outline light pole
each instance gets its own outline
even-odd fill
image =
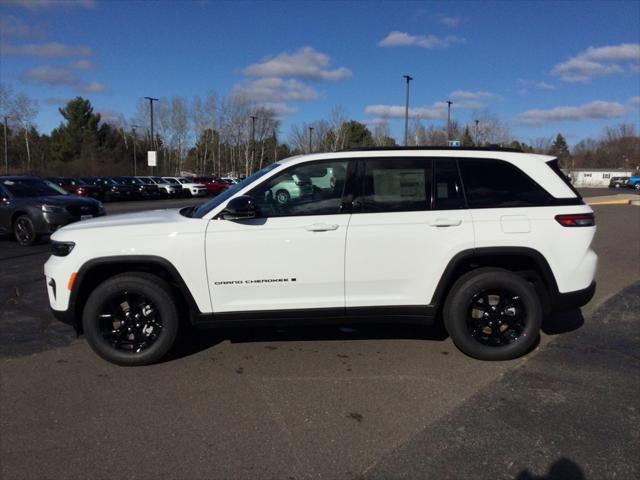
[[[449,100],[447,100],[448,107],[447,126],[447,141],[450,141],[451,132],[450,127],[450,116],[451,106],[453,102]]]
[[[257,117],[254,115],[250,116],[250,117],[252,121],[251,140],[252,138],[252,158],[251,162],[252,169],[255,165],[255,121]],[[246,172],[246,176],[249,176],[249,170],[248,168]]]
[[[403,75],[403,78],[405,78],[406,82],[405,109],[405,114],[404,137],[404,147],[408,146],[408,122],[409,102],[410,86],[410,82],[414,78],[409,75]]]
[[[150,127],[151,143],[151,147],[154,152],[155,150],[155,142],[153,126],[153,102],[156,101],[160,101],[156,98],[150,97],[144,97],[144,98],[149,100],[150,104]],[[151,168],[151,175],[153,175],[153,165]]]
[[[479,124],[479,120],[476,119],[475,122],[475,146],[478,147],[479,147],[478,140],[478,134]]]
[[[132,125],[133,139],[133,166],[134,176],[137,176],[137,164],[136,145],[137,141],[136,128],[140,126],[138,125]]]
[[[309,127],[309,153],[312,153],[312,133],[314,129],[314,127]]]

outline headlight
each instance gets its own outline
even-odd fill
[[[43,204],[41,207],[41,210],[46,213],[66,213],[66,209],[65,208],[60,206]]]
[[[75,242],[67,242],[51,241],[51,247],[53,256],[59,256],[61,257],[66,256],[72,251],[75,246]]]

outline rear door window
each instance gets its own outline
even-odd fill
[[[433,199],[434,209],[439,210],[445,210],[465,208],[465,201],[456,159],[436,159],[435,162]]]
[[[431,201],[432,163],[431,159],[422,157],[413,157],[409,158],[382,158],[368,159],[363,162],[362,192],[356,200],[360,205],[360,211],[364,213],[385,212],[400,212],[429,210]]]

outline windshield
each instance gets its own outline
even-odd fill
[[[178,180],[181,184],[193,183],[190,180],[184,177],[179,177]]]
[[[201,218],[209,212],[233,196],[237,192],[279,166],[279,163],[273,163],[249,176],[240,182],[232,186],[212,199],[208,202],[200,206],[193,211],[192,218]]]
[[[147,178],[137,178],[138,181],[142,183],[147,185],[151,185],[155,183],[151,180]]]
[[[2,181],[3,185],[13,196],[23,198],[28,197],[67,195],[68,193],[63,189],[52,182],[39,179],[34,179],[26,178],[24,179],[6,179]]]
[[[176,179],[172,178],[164,178],[165,181],[171,184],[181,184]]]

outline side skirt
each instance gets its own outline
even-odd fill
[[[435,321],[437,308],[431,304],[424,306],[397,306],[363,307],[282,310],[260,311],[230,312],[199,314],[193,318],[193,325],[199,328],[216,328],[246,326],[253,326],[310,325],[357,323],[392,323],[432,325]]]

